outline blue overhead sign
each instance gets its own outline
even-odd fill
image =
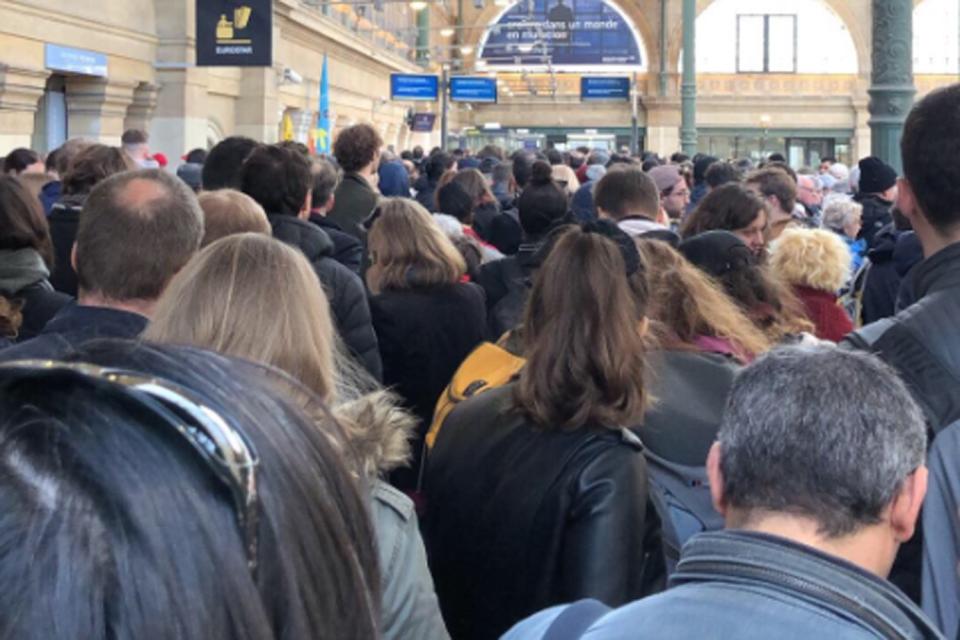
[[[61,46],[53,44],[45,44],[45,68],[51,70],[90,76],[107,77],[108,73],[108,62],[107,55],[92,51]]]
[[[450,80],[450,101],[463,102],[497,103],[497,84],[495,79],[484,77],[453,76]]]
[[[588,101],[616,101],[629,100],[630,94],[630,77],[597,77],[581,76],[581,100]]]
[[[437,101],[439,94],[439,81],[436,75],[391,74],[391,99],[405,101]]]
[[[614,2],[606,0],[517,0],[490,25],[481,41],[477,57],[489,67],[497,66],[518,68],[544,66],[581,69],[585,67],[608,66],[637,68],[642,64],[641,47],[637,33],[626,17]]]

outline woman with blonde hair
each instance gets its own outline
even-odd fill
[[[368,376],[344,353],[335,332],[328,301],[311,266],[301,252],[263,234],[243,233],[223,238],[203,249],[173,280],[159,302],[144,337],[153,342],[196,346],[272,366],[285,372],[333,408],[334,415],[346,431],[357,462],[356,472],[368,484],[378,547],[383,590],[381,629],[384,638],[399,639],[410,637],[444,639],[448,637],[438,609],[412,502],[379,478],[409,459],[408,433],[413,429],[411,417],[396,408],[394,396],[378,389]],[[306,398],[295,398],[308,408],[312,403]]]
[[[421,423],[413,444],[415,460],[412,470],[402,469],[391,475],[391,482],[402,489],[414,489],[422,444],[438,398],[463,360],[486,336],[486,311],[483,290],[475,284],[462,282],[467,268],[463,257],[424,208],[409,199],[388,198],[383,200],[369,221],[368,246],[371,263],[366,275],[368,287],[373,294],[370,304],[374,327],[378,336],[385,385],[394,388]]]
[[[821,229],[788,229],[771,245],[769,266],[791,289],[804,306],[807,318],[815,325],[815,337],[837,343],[853,330],[853,324],[846,312],[838,303],[838,293],[850,278],[850,251],[844,241],[834,232]]]

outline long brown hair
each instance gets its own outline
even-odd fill
[[[626,426],[641,418],[646,399],[644,382],[645,356],[644,343],[639,326],[643,315],[643,300],[639,300],[628,284],[624,260],[616,244],[603,236],[572,227],[558,239],[537,274],[530,296],[523,325],[526,363],[514,393],[515,406],[539,426],[550,429],[572,429],[592,424],[613,428]]]
[[[39,201],[17,178],[10,176],[0,176],[0,250],[34,249],[42,258],[48,269],[52,269],[54,262],[54,251],[47,220]]]
[[[721,285],[687,261],[684,257],[665,242],[639,238],[635,241],[645,265],[650,298],[649,317],[655,322],[654,330],[663,346],[692,349],[699,336],[722,338],[728,340],[749,355],[758,356],[772,347],[768,338],[724,291]]]
[[[375,220],[368,234],[368,246],[372,261],[366,275],[367,284],[374,295],[386,290],[399,290],[457,283],[467,271],[464,259],[431,216],[421,205],[407,198],[387,198],[382,200],[375,214]]]
[[[226,354],[272,365],[290,374],[326,401],[331,399],[335,388],[333,327],[328,302],[312,268],[302,253],[268,236],[254,233],[242,233],[222,238],[202,250],[173,280],[159,301],[152,320],[144,335],[146,339],[158,342],[198,346]]]

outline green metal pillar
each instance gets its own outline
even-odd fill
[[[872,0],[872,69],[869,106],[871,137],[871,152],[896,169],[899,174],[903,170],[899,145],[905,119],[912,105],[915,92],[913,73],[912,46],[912,26],[913,0]]]
[[[659,53],[660,59],[659,82],[659,93],[660,97],[666,97],[668,88],[668,80],[667,57],[668,53],[667,40],[667,0],[660,0],[660,23]]]
[[[680,134],[681,148],[684,153],[690,156],[695,155],[697,148],[696,107],[695,31],[696,9],[696,0],[683,0],[682,14],[683,28],[683,70],[681,90],[682,120]]]
[[[427,66],[429,63],[429,48],[430,44],[429,40],[430,28],[430,5],[418,11],[416,17],[417,28],[416,49],[416,62],[422,66]]]

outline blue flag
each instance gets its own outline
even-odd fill
[[[330,98],[329,92],[328,63],[327,54],[324,55],[320,85],[319,106],[317,117],[317,126],[314,135],[316,153],[330,153],[331,145]]]

